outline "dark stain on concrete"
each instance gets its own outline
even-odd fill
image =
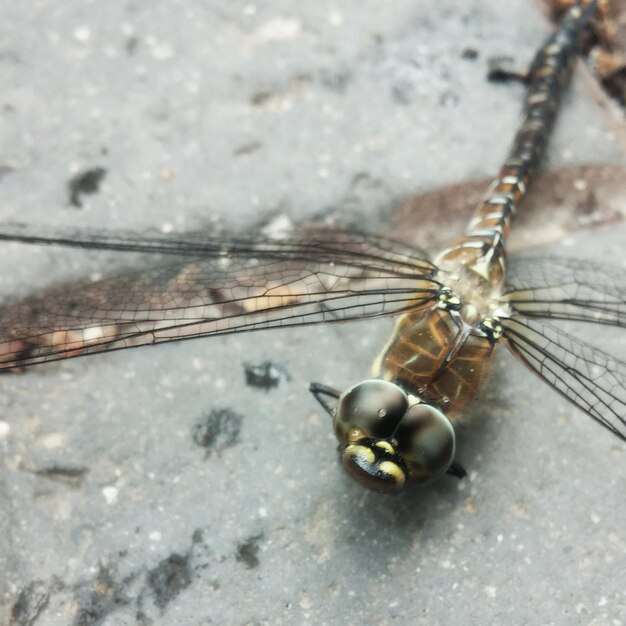
[[[289,376],[286,371],[282,368],[269,361],[265,361],[257,365],[254,364],[244,363],[244,367],[245,381],[248,386],[268,391],[278,386],[281,380],[289,380]]]
[[[37,620],[48,604],[50,596],[49,590],[43,581],[33,581],[21,591],[11,609],[10,622],[10,626],[34,626]]]
[[[239,436],[243,421],[243,416],[227,408],[221,409],[214,409],[205,417],[193,427],[192,437],[194,442],[199,446],[205,449],[208,455],[212,452],[219,453],[225,449],[234,445],[238,442]]]
[[[107,617],[121,607],[131,603],[131,597],[124,592],[134,577],[134,575],[120,581],[116,579],[115,572],[107,567],[101,566],[95,579],[78,585],[74,588],[74,599],[78,608],[71,626],[89,626],[101,623]]]
[[[263,534],[259,534],[248,538],[237,546],[236,559],[238,562],[242,562],[249,569],[254,569],[258,567],[260,563],[258,555],[259,551],[259,541],[263,538]]]
[[[157,566],[148,572],[147,581],[154,597],[154,601],[157,607],[162,610],[185,589],[192,583],[192,569],[190,563],[190,555],[173,554],[160,562]]]
[[[67,185],[69,203],[78,208],[82,208],[82,196],[96,193],[99,189],[101,183],[108,171],[102,167],[95,167],[78,173],[70,179]]]

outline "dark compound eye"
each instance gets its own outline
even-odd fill
[[[423,484],[444,474],[453,461],[455,450],[455,434],[451,422],[435,407],[425,404],[415,404],[409,407],[409,398],[401,388],[390,382],[378,379],[364,381],[349,389],[341,395],[333,419],[335,433],[342,447],[342,462],[348,473],[368,488],[385,493],[399,492],[409,479]]]
[[[455,435],[453,427],[449,420],[438,409],[426,404],[416,404],[409,408],[394,434],[398,450],[407,468],[410,478],[418,482],[426,482],[442,475],[450,466],[454,458],[455,450]]]
[[[361,382],[344,392],[340,398],[333,422],[335,433],[340,443],[345,445],[351,440],[350,433],[357,430],[366,438],[381,439],[390,438],[400,422],[408,407],[408,398],[405,392],[395,384],[383,380],[373,379]]]

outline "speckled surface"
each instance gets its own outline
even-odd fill
[[[623,576],[626,566],[626,448],[535,379],[503,349],[460,437],[459,458],[471,473],[467,481],[447,480],[391,498],[368,493],[341,473],[328,420],[306,391],[311,379],[345,388],[364,376],[391,326],[386,321],[189,342],[54,364],[0,379],[0,622],[22,625],[137,624],[250,625],[273,624],[626,624]],[[399,202],[414,193],[493,174],[507,149],[520,108],[521,87],[486,83],[486,59],[503,54],[525,63],[548,29],[533,3],[521,0],[500,3],[475,0],[365,1],[302,3],[182,2],[153,4],[64,2],[3,3],[0,15],[0,218],[28,223],[138,229],[247,228],[281,214],[296,222],[327,215],[372,228],[390,228]],[[624,155],[579,79],[570,94],[549,155],[550,168],[582,163],[624,165]],[[0,245],[1,295],[24,293],[53,281],[129,262],[111,256]],[[582,222],[548,251],[584,257],[602,253],[607,262],[624,267],[625,224],[619,222],[590,229]],[[572,326],[572,331],[624,358],[624,337],[609,329]],[[68,182],[97,167],[106,170],[93,194],[81,193],[72,205]],[[269,362],[277,366],[278,385],[246,385],[246,366]]]

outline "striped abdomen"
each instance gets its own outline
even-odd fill
[[[508,157],[482,203],[477,208],[464,237],[456,241],[439,255],[435,263],[444,269],[451,269],[459,265],[470,268],[494,285],[502,285],[506,270],[505,241],[510,229],[512,219],[523,196],[533,173],[543,156],[557,113],[563,89],[568,82],[581,31],[596,3],[590,2],[584,10],[581,5],[571,8],[559,27],[537,54],[527,74],[528,87],[521,125],[516,135]]]

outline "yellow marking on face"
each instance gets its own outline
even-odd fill
[[[358,457],[366,461],[371,464],[375,462],[375,456],[372,450],[366,446],[351,444],[346,447],[345,451],[345,455],[350,456],[354,458]]]
[[[384,450],[390,454],[394,454],[395,450],[391,444],[387,441],[377,441],[375,445],[376,447],[381,449]]]
[[[393,462],[389,461],[384,461],[378,466],[380,471],[389,476],[393,479],[398,486],[403,486],[406,480],[406,476],[400,466]]]

